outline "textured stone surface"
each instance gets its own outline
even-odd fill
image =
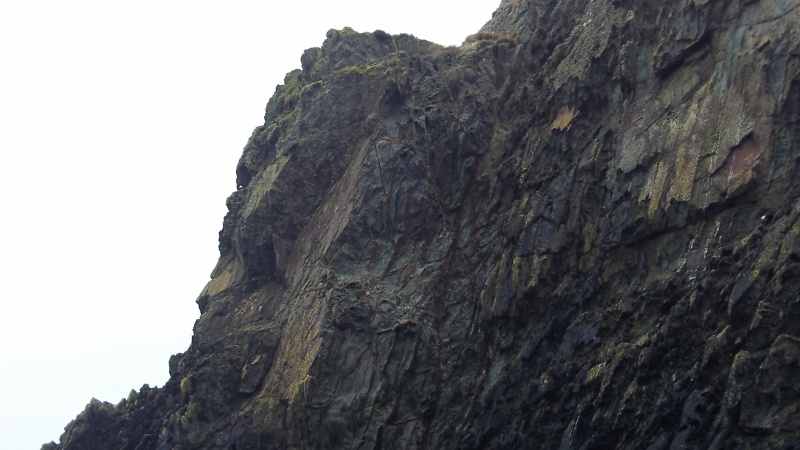
[[[331,30],[322,47],[304,52],[301,70],[290,73],[267,106],[264,125],[255,129],[236,170],[238,190],[231,195],[220,239],[220,262],[198,300],[201,312],[190,349],[170,359],[171,380],[161,389],[144,388],[116,406],[92,401],[51,448],[75,449],[436,448],[797,448],[800,437],[800,220],[797,160],[800,153],[800,1],[784,0],[736,1],[504,0],[488,25],[458,48],[445,48],[408,36]]]

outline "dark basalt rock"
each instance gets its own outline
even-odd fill
[[[304,52],[301,70],[290,73],[267,105],[265,123],[254,131],[236,170],[238,189],[231,197],[220,238],[220,261],[198,301],[201,313],[190,349],[170,360],[171,380],[161,389],[144,389],[116,406],[92,401],[51,448],[75,449],[438,448],[797,448],[800,441],[800,392],[796,386],[800,354],[800,171],[800,6],[796,1],[736,1],[504,0],[488,25],[458,48],[445,48],[405,35],[331,30],[322,47]]]

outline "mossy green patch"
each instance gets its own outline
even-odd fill
[[[376,73],[384,65],[379,62],[374,64],[362,66],[357,65],[345,67],[330,74],[327,78],[334,81],[340,79],[361,76]]]
[[[294,125],[299,115],[297,110],[299,109],[295,108],[288,113],[281,116],[278,120],[279,127],[285,130],[289,128]]]
[[[259,205],[261,201],[270,189],[288,160],[288,156],[281,156],[276,161],[261,172],[258,177],[247,199],[243,215],[245,217],[249,216]]]

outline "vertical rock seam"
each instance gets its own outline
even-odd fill
[[[169,360],[171,378],[163,388],[144,387],[116,405],[93,400],[48,449],[262,449],[559,448],[563,449],[798,448],[800,433],[800,215],[800,0],[679,0],[672,2],[617,0],[504,0],[488,24],[459,47],[444,47],[407,35],[331,30],[321,47],[307,50],[267,105],[264,125],[255,128],[236,169],[238,190],[231,195],[219,240],[220,261],[197,301],[201,311],[189,349]]]

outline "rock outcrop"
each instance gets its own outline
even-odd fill
[[[220,260],[198,301],[201,312],[189,350],[170,359],[171,380],[161,389],[144,388],[117,405],[92,401],[52,449],[467,448],[781,448],[800,448],[800,171],[800,0],[678,0],[674,2],[619,0],[504,0],[491,21],[459,48],[446,48],[406,35],[330,30],[323,45],[302,54],[302,69],[289,73],[267,106],[264,124],[254,131],[236,169],[238,190],[230,196],[220,240]]]

